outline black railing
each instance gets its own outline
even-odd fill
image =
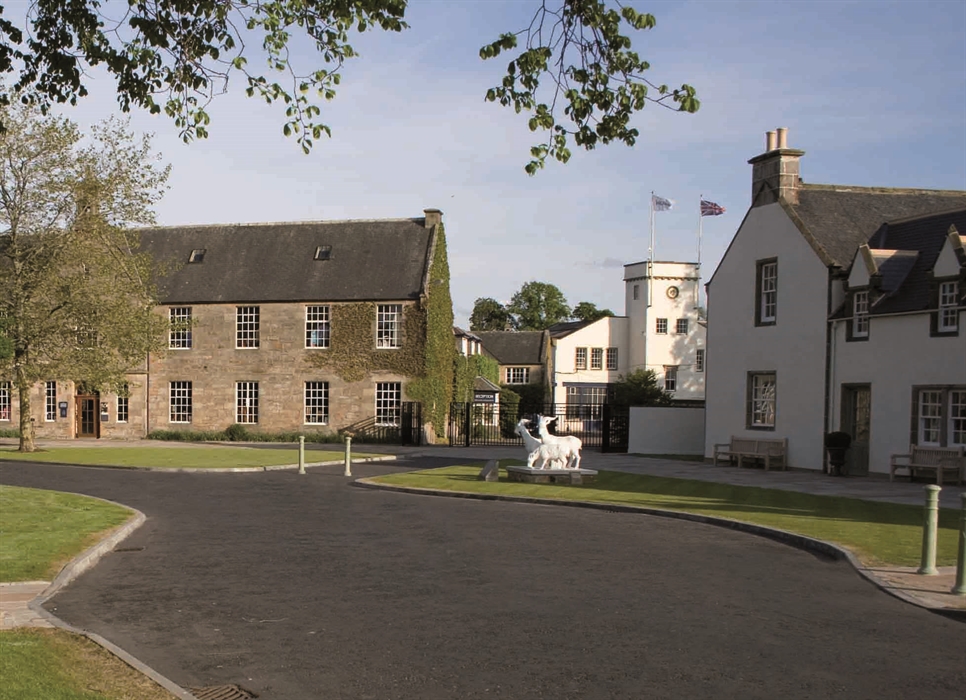
[[[422,435],[421,404],[417,402],[404,402],[400,404],[399,415],[378,421],[376,417],[368,418],[345,427],[340,432],[351,434],[355,442],[377,444],[422,445]]]

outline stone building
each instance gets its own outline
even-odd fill
[[[141,245],[165,271],[159,285],[159,312],[171,321],[167,351],[150,357],[128,376],[127,393],[92,392],[72,381],[52,380],[36,385],[32,398],[37,437],[138,438],[156,430],[222,430],[237,422],[252,431],[333,431],[356,425],[398,425],[402,402],[412,400],[412,384],[427,377],[428,300],[434,294],[444,295],[450,313],[442,332],[452,335],[448,271],[431,280],[431,271],[447,265],[440,210],[426,209],[424,217],[404,219],[190,226],[146,229],[141,232]],[[6,391],[6,422],[0,414],[0,425],[18,426],[16,399],[8,384],[0,383],[0,393]]]

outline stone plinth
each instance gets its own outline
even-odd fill
[[[557,484],[557,485],[588,484],[595,482],[598,471],[589,469],[541,469],[522,466],[506,466],[508,480],[512,482]]]

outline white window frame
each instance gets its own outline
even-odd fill
[[[591,348],[590,359],[590,370],[603,370],[603,348],[596,348]]]
[[[959,294],[958,281],[945,281],[940,283],[939,290],[938,329],[941,332],[954,332],[958,330],[958,318],[959,314],[958,305],[958,298]]]
[[[588,348],[584,347],[577,347],[575,350],[575,370],[586,370],[588,366]]]
[[[402,309],[402,304],[380,304],[377,308],[376,343],[377,349],[397,349],[402,347],[401,339]]]
[[[236,349],[258,349],[260,345],[260,306],[236,306]]]
[[[45,422],[52,422],[56,421],[57,415],[57,385],[56,381],[47,381],[45,384]]]
[[[704,372],[705,364],[705,359],[706,352],[704,348],[696,349],[695,362],[695,371],[700,373]]]
[[[116,423],[127,423],[129,420],[129,386],[124,384],[117,396],[116,403]]]
[[[749,374],[749,393],[750,405],[748,411],[748,423],[750,428],[763,428],[774,429],[776,425],[777,405],[777,374],[773,372],[754,372]]]
[[[169,349],[183,350],[184,349],[191,349],[193,340],[191,327],[192,317],[192,307],[169,307]]]
[[[304,386],[304,423],[314,425],[327,425],[329,421],[329,383],[325,381],[305,381]]]
[[[759,322],[764,323],[772,323],[776,322],[777,316],[777,261],[764,262],[760,264],[760,286],[759,293],[760,297],[759,318]]]
[[[689,330],[689,318],[678,318],[676,321],[676,327],[675,334],[684,335],[688,334]]]
[[[330,307],[326,305],[311,305],[305,307],[305,348],[310,349],[327,349],[330,345]]]
[[[12,420],[12,397],[11,382],[7,381],[0,381],[0,422],[8,422]]]
[[[677,390],[677,386],[678,366],[664,366],[664,389],[668,392],[673,392]]]
[[[668,332],[668,318],[656,318],[655,333],[661,335],[666,335]]]
[[[401,411],[402,395],[400,382],[378,382],[376,386],[375,399],[375,421],[377,426],[399,426],[401,421]]]
[[[863,290],[854,292],[853,301],[853,315],[852,336],[858,338],[864,338],[869,336],[870,319],[869,318],[869,294],[867,290]]]
[[[193,387],[191,381],[171,381],[169,384],[169,423],[179,423],[184,424],[192,422],[193,409],[192,400]]]
[[[948,415],[948,442],[949,446],[966,446],[966,388],[953,389],[949,392]]]
[[[239,424],[258,424],[259,420],[259,383],[255,381],[238,381],[235,383],[236,407],[235,422]]]
[[[618,371],[619,363],[618,347],[610,347],[606,349],[606,369],[610,371]]]
[[[941,389],[921,389],[917,398],[918,407],[917,444],[924,446],[941,446],[941,430],[943,415],[943,393]]]
[[[506,367],[506,384],[525,384],[529,383],[529,377],[530,367]]]

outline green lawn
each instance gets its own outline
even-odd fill
[[[553,499],[600,502],[688,512],[748,522],[793,532],[846,546],[866,564],[918,565],[921,552],[923,511],[921,507],[806,494],[788,491],[615,472],[600,471],[595,484],[579,486],[509,483],[502,477],[499,483],[477,481],[480,465],[452,467],[390,475],[373,479],[379,483],[435,489]],[[944,508],[940,513],[937,559],[939,565],[955,565],[959,511]]]
[[[17,629],[0,632],[0,700],[174,700],[174,696],[108,652],[84,637],[59,630],[43,629]]]
[[[0,485],[0,582],[50,580],[66,562],[99,540],[102,534],[127,521],[132,515],[131,510],[87,497],[56,492]]]
[[[32,453],[20,453],[15,447],[0,448],[0,459],[100,466],[176,468],[201,468],[220,469],[238,467],[256,467],[298,464],[298,448],[294,446],[290,449],[240,447],[201,445],[166,445],[142,447],[53,447]],[[344,460],[344,451],[308,450],[304,451],[306,463]],[[375,455],[353,452],[353,459],[359,459]]]

